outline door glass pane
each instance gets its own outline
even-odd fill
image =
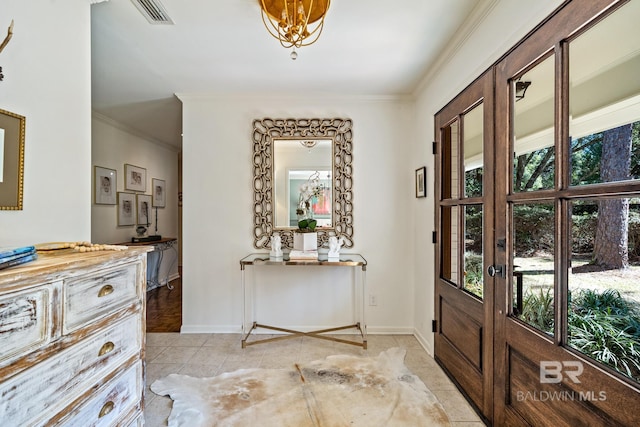
[[[546,333],[553,334],[554,322],[554,237],[555,233],[554,220],[554,205],[549,203],[514,204],[512,210],[514,230],[514,261],[512,304],[514,315],[526,323]]]
[[[464,264],[464,289],[469,292],[481,298],[483,297],[483,274],[484,270],[483,263],[483,250],[482,246],[483,240],[483,235],[482,231],[483,223],[483,216],[482,205],[465,206],[465,241]]]
[[[555,180],[554,117],[554,57],[550,56],[514,81],[513,100],[514,115],[513,124],[514,155],[513,192],[520,192],[554,188]]]
[[[443,207],[442,224],[443,230],[442,234],[443,236],[441,248],[441,266],[442,278],[447,280],[454,284],[458,284],[458,276],[459,246],[460,242],[459,235],[459,206]]]
[[[453,198],[458,198],[459,192],[458,188],[460,183],[458,176],[459,168],[459,122],[456,120],[449,126],[443,129],[443,133],[442,138],[443,142],[442,169],[442,193],[444,199]]]
[[[483,128],[483,104],[480,104],[464,115],[464,147],[465,197],[481,197],[483,193]]]
[[[579,185],[640,179],[640,26],[637,19],[640,14],[640,1],[627,4],[570,43],[570,91],[571,185]]]
[[[571,231],[572,251],[571,267],[569,273],[568,342],[570,346],[628,376],[640,382],[640,198],[614,198],[608,199],[576,201],[571,203],[572,223]]]

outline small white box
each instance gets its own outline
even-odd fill
[[[301,251],[317,251],[317,232],[304,233],[294,232],[294,240],[293,249]]]

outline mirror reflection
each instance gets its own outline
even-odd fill
[[[279,139],[274,141],[274,218],[275,228],[296,228],[300,219],[307,217],[311,217],[317,221],[317,227],[332,227],[332,143],[331,139],[315,140],[305,140]]]

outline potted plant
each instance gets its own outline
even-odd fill
[[[314,199],[321,193],[322,187],[319,182],[319,171],[311,175],[306,183],[301,186],[298,206],[296,210],[298,221],[298,228],[294,234],[294,249],[304,251],[317,250],[317,231],[316,233],[317,220],[313,216],[313,211],[312,207]]]

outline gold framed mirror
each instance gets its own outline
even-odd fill
[[[280,235],[283,248],[293,248],[293,234],[297,227],[289,212],[295,209],[290,183],[311,178],[315,174],[319,174],[330,195],[330,211],[325,213],[318,229],[318,246],[323,247],[331,234],[344,238],[344,247],[353,247],[353,159],[352,120],[341,118],[323,119],[319,118],[305,119],[278,119],[265,118],[254,120],[252,136],[253,147],[254,231],[254,247],[258,249],[266,249],[270,247],[270,238],[276,230]],[[296,163],[280,158],[282,150],[291,150],[293,146],[305,156],[314,157],[311,161],[307,160]],[[319,160],[317,156],[319,152],[326,153],[324,160]]]
[[[4,110],[0,110],[0,210],[22,210],[23,200],[24,160],[25,128],[25,117]]]

